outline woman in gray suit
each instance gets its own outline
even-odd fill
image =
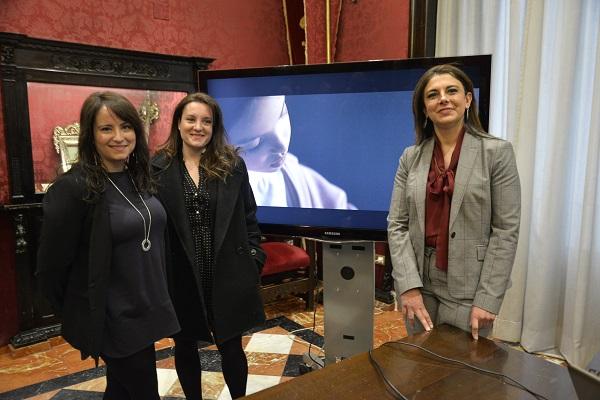
[[[396,288],[409,334],[431,330],[435,324],[448,323],[470,332],[475,340],[480,335],[487,335],[499,310],[509,282],[517,245],[520,219],[520,184],[512,144],[484,132],[479,119],[471,80],[463,71],[453,65],[439,65],[428,70],[417,83],[413,97],[413,110],[417,144],[406,149],[401,157],[395,178],[388,220],[388,236]]]

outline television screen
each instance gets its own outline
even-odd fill
[[[232,70],[199,71],[199,89],[212,95],[222,107],[225,126],[230,143],[238,147],[248,167],[250,180],[258,206],[258,217],[263,233],[286,234],[331,239],[386,240],[387,214],[398,160],[404,149],[414,143],[412,108],[412,92],[419,77],[431,66],[442,63],[457,63],[473,80],[482,122],[487,129],[491,56],[471,56],[465,57],[412,59],[393,61],[377,61]]]

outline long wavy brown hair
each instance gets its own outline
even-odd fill
[[[434,129],[433,125],[430,121],[425,126],[426,116],[424,110],[425,106],[424,97],[424,92],[427,85],[432,78],[437,75],[448,74],[460,81],[466,93],[472,93],[472,100],[469,108],[468,119],[465,114],[464,122],[466,129],[469,131],[482,136],[488,136],[483,129],[479,117],[477,103],[474,94],[473,84],[470,78],[461,69],[454,65],[448,64],[443,64],[432,67],[423,74],[415,86],[412,105],[416,138],[417,145],[434,135]]]
[[[133,127],[136,138],[136,145],[127,162],[126,166],[139,192],[154,193],[155,186],[150,174],[149,165],[149,152],[143,125],[136,109],[128,99],[120,94],[108,91],[92,93],[83,103],[80,113],[80,131],[78,145],[78,159],[72,168],[81,170],[85,178],[86,190],[85,201],[95,202],[105,190],[106,176],[106,171],[103,166],[95,144],[95,126],[97,113],[104,106],[122,120],[128,123]]]
[[[212,138],[206,147],[206,151],[202,154],[200,166],[206,173],[209,179],[213,178],[224,180],[232,173],[240,158],[239,157],[238,149],[228,143],[226,132],[224,126],[222,111],[216,100],[207,94],[200,92],[189,94],[180,101],[176,107],[173,114],[170,133],[168,138],[159,151],[171,159],[181,157],[183,142],[178,127],[182,117],[185,106],[193,102],[206,104],[212,112]]]

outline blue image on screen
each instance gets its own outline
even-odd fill
[[[411,108],[412,92],[401,92],[372,92],[285,96],[292,127],[290,150],[303,164],[316,170],[328,180],[346,191],[348,201],[360,210],[388,211],[392,186],[399,158],[403,150],[414,142],[413,124],[410,112]]]
[[[331,202],[324,201],[325,207],[332,208],[387,212],[391,195],[394,176],[402,150],[414,142],[414,135],[411,106],[413,86],[422,71],[416,68],[399,74],[394,71],[364,71],[310,75],[277,76],[213,79],[208,81],[208,91],[223,107],[225,125],[232,143],[239,144],[249,139],[238,140],[239,129],[231,129],[242,112],[242,106],[236,105],[266,96],[284,96],[291,127],[289,153],[296,157],[301,165],[311,168],[326,180],[344,191],[349,205],[338,201],[339,206],[331,206]],[[254,188],[259,206],[263,206],[260,191]],[[254,167],[247,161],[250,171]],[[303,205],[299,207],[320,207]]]

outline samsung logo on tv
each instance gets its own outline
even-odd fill
[[[339,236],[342,234],[339,232],[326,231],[325,230],[324,235],[335,236]]]

